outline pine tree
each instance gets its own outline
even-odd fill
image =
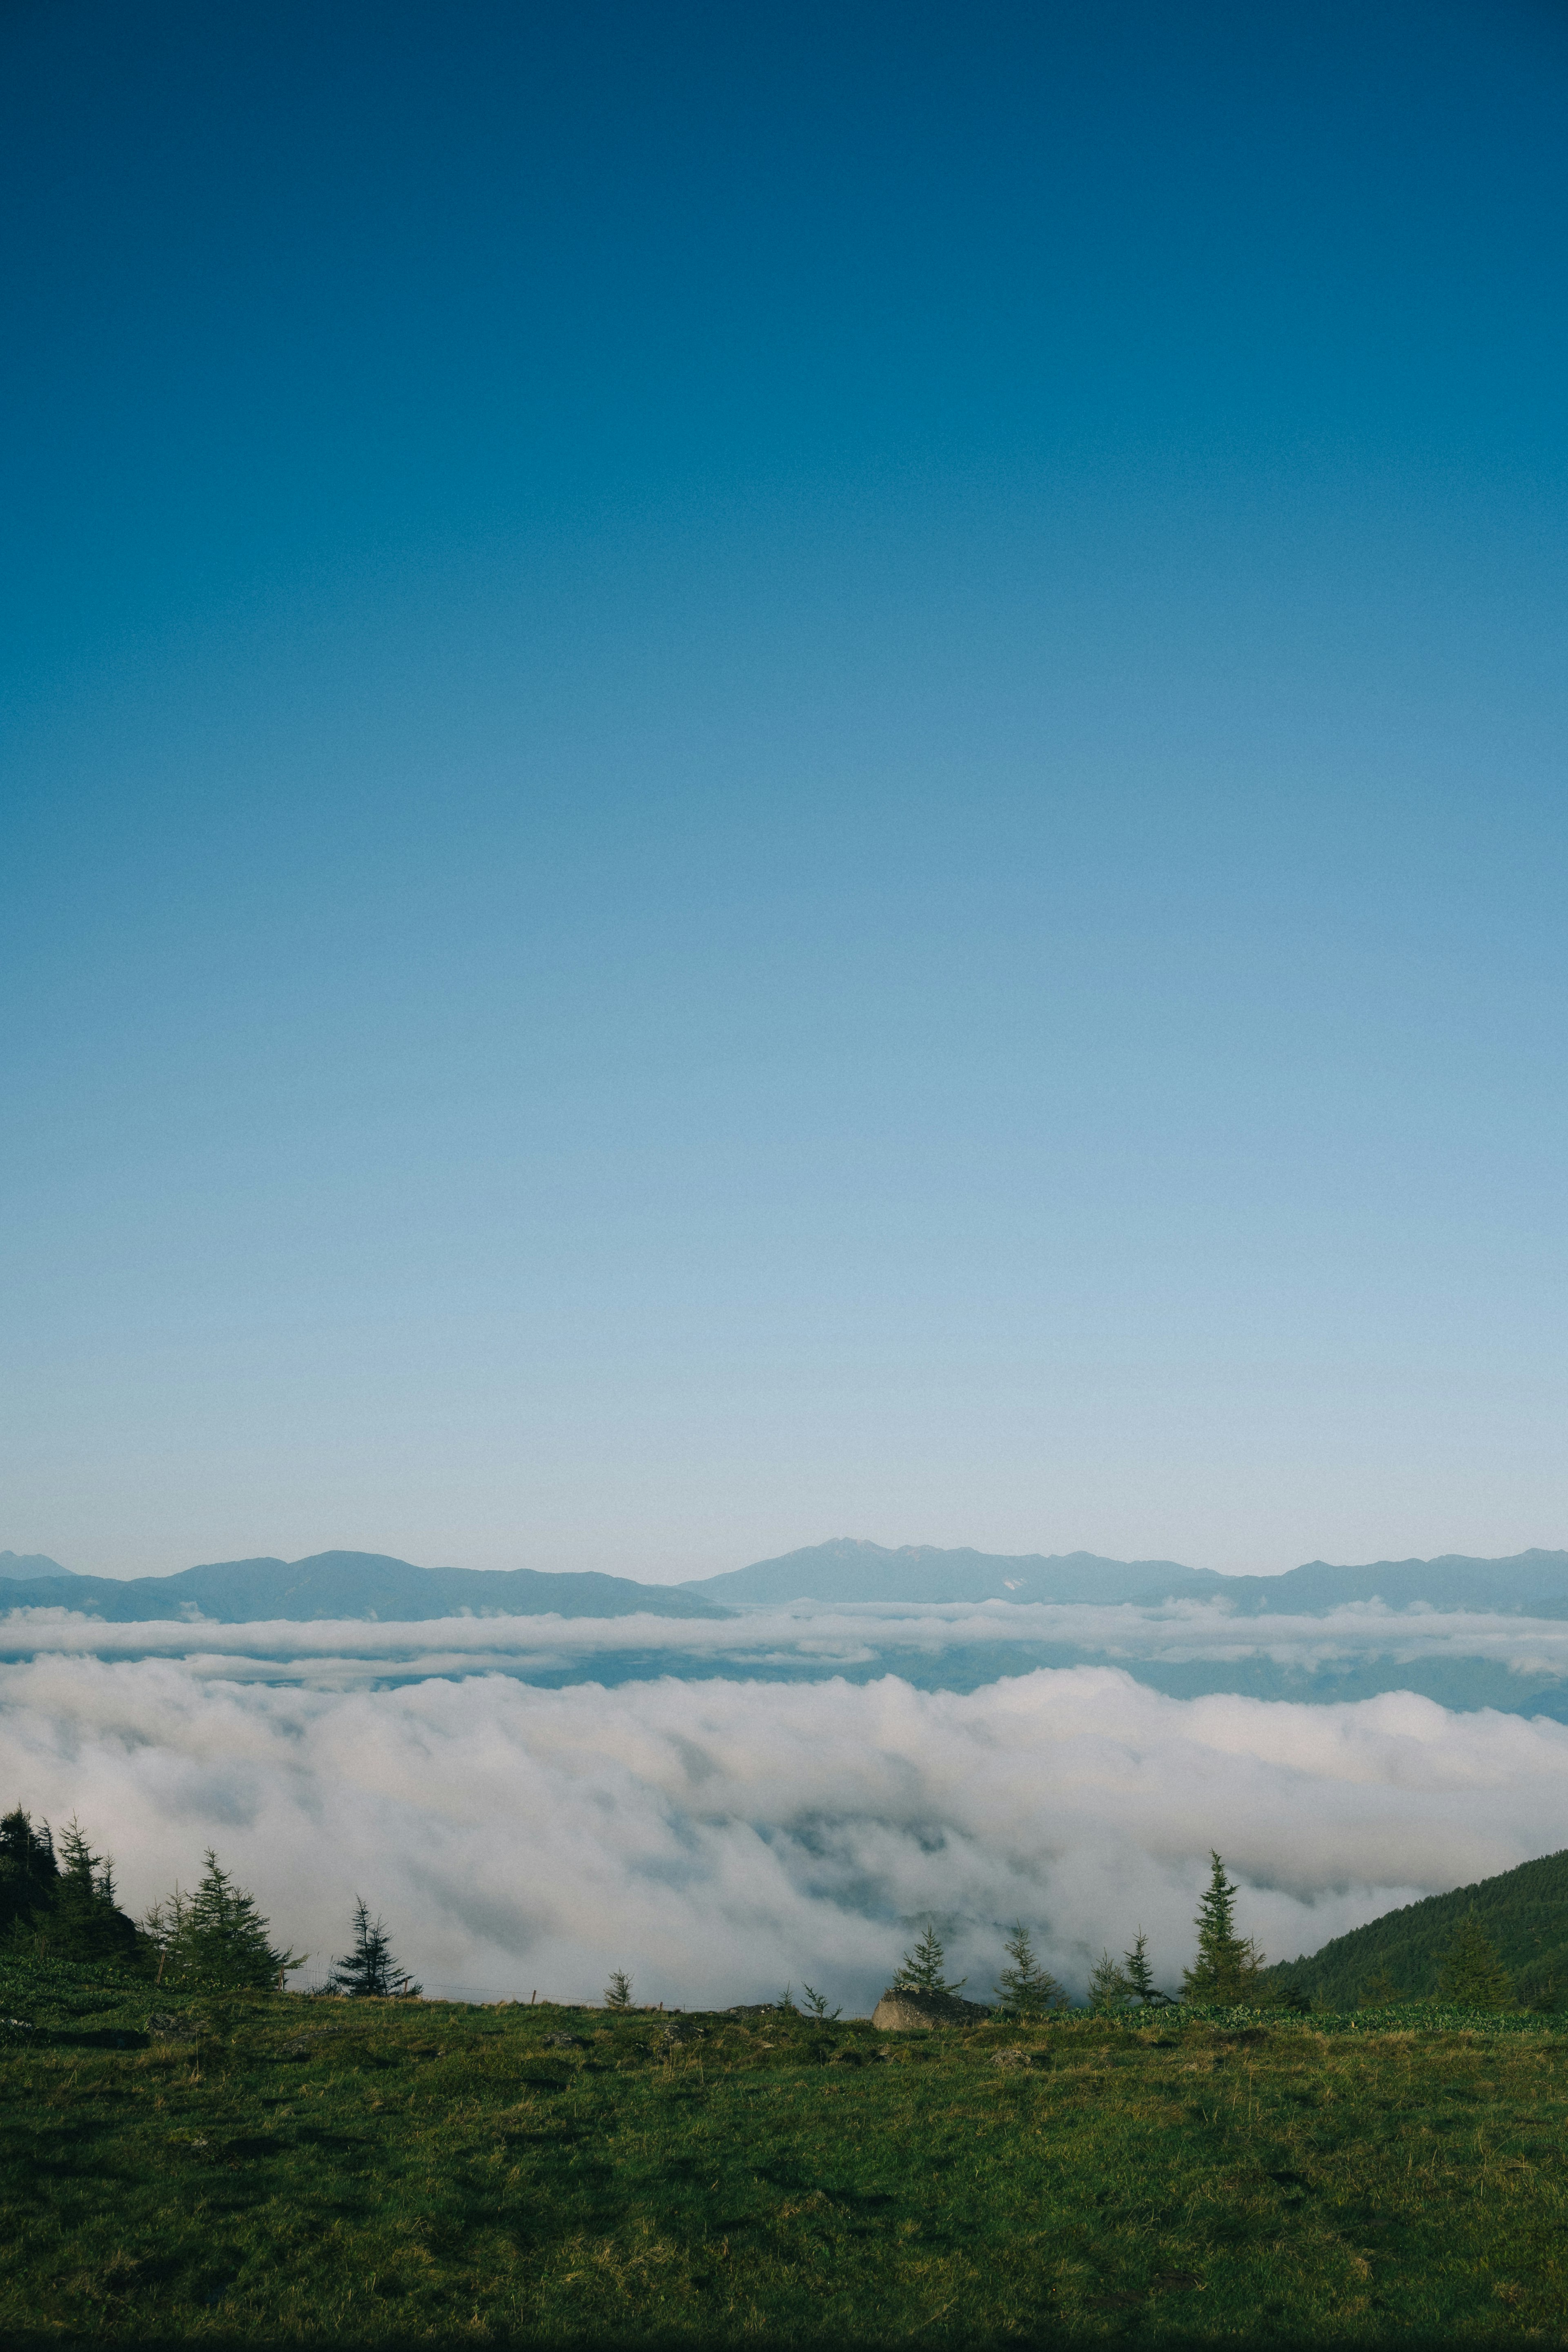
[[[994,1997],[1005,2015],[1027,2019],[1042,2016],[1064,2001],[1061,1985],[1038,1962],[1028,1928],[1020,1921],[1005,1942],[1005,1950],[1012,1965],[998,1974]]]
[[[1121,1972],[1129,1993],[1145,2005],[1163,2002],[1166,1998],[1154,1984],[1147,1952],[1147,1936],[1140,1925],[1133,1945],[1123,1957]]]
[[[1184,1972],[1184,1990],[1189,1999],[1212,2005],[1242,2005],[1258,2000],[1265,1958],[1252,1940],[1239,1937],[1235,1930],[1235,1903],[1238,1889],[1226,1876],[1220,1853],[1211,1851],[1211,1879],[1196,1914],[1197,1951],[1193,1967]]]
[[[1107,1950],[1103,1950],[1091,1973],[1089,1985],[1089,2006],[1096,2013],[1108,2013],[1121,2008],[1131,1997],[1131,1988],[1121,1969]]]
[[[827,2007],[826,1997],[816,1991],[807,1984],[803,1983],[804,2005],[804,2013],[815,2020],[832,2022],[841,2015],[841,2010],[836,2007],[830,2011]]]
[[[286,1972],[303,1965],[304,1957],[269,1945],[268,1920],[260,1914],[253,1895],[237,1886],[209,1848],[202,1880],[192,1895],[176,1888],[145,1915],[142,1931],[156,1954],[158,1983],[229,1990],[279,1988]]]
[[[133,1923],[116,1903],[111,1860],[93,1853],[75,1817],[62,1832],[53,1879],[45,1871],[37,1902],[15,1923],[12,1940],[39,1958],[58,1958],[142,1970],[147,1963],[147,1948]]]
[[[0,1819],[0,1936],[23,1925],[49,1902],[58,1878],[58,1867],[48,1826],[42,1822],[35,1831],[29,1815],[19,1806]]]
[[[353,1922],[353,1949],[334,1962],[327,1981],[333,1990],[353,1997],[387,1998],[418,1994],[422,1988],[409,1979],[394,1958],[384,1921],[379,1917],[371,1922],[364,1899],[356,1896]]]
[[[610,2010],[624,2011],[632,2008],[633,1980],[623,1969],[611,1972],[604,1995],[605,2004]]]
[[[1515,2005],[1512,1983],[1498,1952],[1470,1908],[1459,1919],[1442,1959],[1437,1989],[1437,1998],[1461,2007],[1486,2010],[1508,2009]]]
[[[894,1979],[896,1988],[949,1996],[957,1995],[967,1979],[949,1982],[943,1975],[944,1946],[936,1930],[934,1920],[928,1920],[925,1931],[911,1951],[906,1953]]]
[[[170,1895],[149,1906],[141,1922],[141,1931],[154,1957],[156,1984],[179,1981],[179,1958],[189,1907],[189,1898],[176,1884]]]

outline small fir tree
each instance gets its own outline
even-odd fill
[[[233,1990],[280,1988],[287,1972],[302,1965],[306,1957],[270,1945],[268,1920],[260,1914],[254,1896],[237,1885],[209,1848],[205,1855],[204,1874],[194,1894],[178,1888],[144,1916],[143,1932],[157,1956],[157,1981],[195,1988]]]
[[[1104,2014],[1122,2008],[1131,1997],[1131,1988],[1121,1968],[1107,1950],[1103,1950],[1091,1973],[1089,1985],[1089,2005],[1093,2012]]]
[[[356,1896],[353,1922],[353,1949],[334,1963],[328,1980],[332,1990],[351,1997],[387,1998],[416,1995],[422,1990],[403,1972],[392,1955],[389,1937],[383,1919],[371,1920],[364,1899]]]
[[[160,1986],[179,1981],[180,1958],[184,1938],[190,1899],[176,1884],[169,1895],[149,1906],[141,1922],[141,1931],[154,1957],[155,1980]]]
[[[1508,2009],[1514,2005],[1513,1985],[1498,1952],[1471,1909],[1460,1916],[1442,1959],[1437,1989],[1437,1998],[1458,2006],[1484,2010]]]
[[[1038,1961],[1028,1928],[1021,1922],[1016,1924],[1004,1948],[1011,1965],[997,1975],[995,1998],[1005,2015],[1026,2019],[1037,2018],[1061,2005],[1064,1998],[1061,1986]]]
[[[1140,1925],[1133,1945],[1123,1957],[1121,1973],[1129,1994],[1144,2005],[1163,2002],[1166,1998],[1154,1984],[1147,1952],[1147,1936]]]
[[[835,2021],[841,2014],[840,2007],[828,2011],[826,1997],[803,1982],[804,2013],[816,2021]]]
[[[622,1969],[611,1972],[604,1995],[605,2004],[610,2010],[624,2011],[632,2008],[633,1979]]]
[[[1253,1941],[1236,1933],[1235,1906],[1237,1887],[1227,1879],[1220,1854],[1211,1851],[1211,1879],[1196,1914],[1197,1952],[1193,1966],[1184,1973],[1184,1990],[1189,2000],[1213,2005],[1245,2005],[1257,2001],[1265,1958]]]
[[[924,1933],[910,1951],[905,1954],[894,1979],[895,1988],[952,1997],[958,1993],[967,1979],[949,1982],[943,1975],[944,1946],[937,1932],[934,1920],[928,1920]]]

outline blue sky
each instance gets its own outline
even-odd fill
[[[829,1535],[1174,1557],[1224,1568],[1564,1543],[1563,792],[1568,32],[1553,8],[1485,6],[665,8],[50,6],[6,16],[0,137],[6,217],[4,480],[0,1542],[110,1572],[345,1544],[459,1562],[700,1574]]]

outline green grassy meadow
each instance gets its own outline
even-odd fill
[[[774,2015],[689,2017],[268,1996],[174,1997],[59,1968],[0,1969],[4,2102],[4,2249],[0,2337],[8,2347],[91,2343],[868,2344],[1509,2341],[1568,2336],[1568,2038],[1549,2021],[1403,2011],[1335,2021],[1173,2016],[1145,2025],[1071,2017],[1030,2029],[994,2023],[904,2037]],[[190,2039],[144,2030],[154,2010]]]

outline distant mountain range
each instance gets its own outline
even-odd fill
[[[1380,1599],[1393,1608],[1427,1602],[1436,1608],[1568,1616],[1568,1551],[1534,1550],[1495,1560],[1453,1556],[1342,1567],[1316,1560],[1277,1576],[1230,1576],[1163,1560],[1121,1561],[1091,1554],[997,1556],[969,1549],[909,1546],[895,1550],[858,1539],[839,1538],[731,1571],[686,1582],[679,1590],[728,1604],[779,1604],[803,1600],[833,1602],[1129,1602],[1150,1604],[1172,1599],[1221,1600],[1237,1614],[1322,1614],[1345,1603]]]
[[[388,1556],[338,1550],[289,1563],[272,1557],[205,1564],[173,1575],[121,1580],[76,1574],[43,1556],[0,1552],[6,1607],[62,1606],[115,1622],[203,1618],[222,1622],[359,1619],[421,1622],[460,1613],[607,1618],[640,1613],[686,1619],[728,1617],[740,1609],[795,1603],[1156,1603],[1174,1600],[1218,1601],[1233,1617],[1321,1615],[1347,1603],[1380,1600],[1389,1606],[1568,1618],[1568,1552],[1536,1549],[1495,1561],[1456,1556],[1340,1567],[1316,1560],[1275,1577],[1227,1576],[1164,1560],[1121,1561],[1091,1554],[999,1556],[967,1549],[889,1548],[840,1538],[729,1572],[668,1587],[597,1573],[424,1568]],[[998,1625],[998,1645],[1016,1644],[1022,1637]]]
[[[1174,1592],[1207,1597],[1228,1589],[1234,1579],[1163,1560],[1125,1562],[1090,1554],[998,1556],[970,1549],[910,1546],[892,1550],[868,1541],[841,1538],[746,1567],[683,1584],[681,1590],[737,1604],[784,1604],[801,1600],[849,1602],[1081,1601],[1117,1602],[1165,1597]]]
[[[670,1619],[724,1618],[731,1612],[696,1593],[601,1574],[424,1568],[388,1556],[334,1550],[293,1562],[266,1558],[197,1566],[170,1576],[120,1580],[75,1575],[46,1561],[47,1575],[9,1569],[8,1607],[61,1606],[113,1622],[142,1622],[195,1618],[226,1623],[363,1619],[418,1622],[469,1613],[479,1616],[556,1614],[606,1619],[645,1612]]]

